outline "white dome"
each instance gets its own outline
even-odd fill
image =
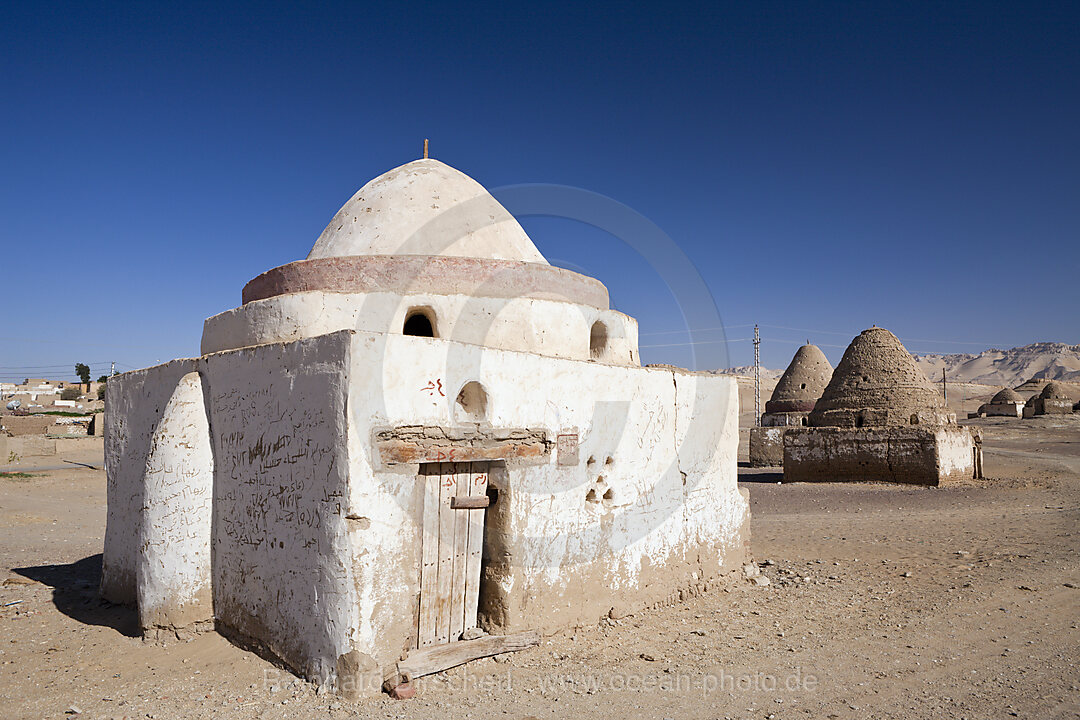
[[[437,160],[422,159],[400,166],[368,182],[338,212],[322,233],[309,254],[308,259],[348,256],[379,255],[427,255],[508,260],[548,264],[518,222],[475,180]]]

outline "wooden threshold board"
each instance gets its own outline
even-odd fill
[[[540,644],[540,635],[535,630],[516,634],[499,636],[487,636],[473,640],[453,642],[410,651],[405,659],[397,663],[398,676],[406,674],[415,678],[439,672],[478,659],[504,653],[522,650]]]

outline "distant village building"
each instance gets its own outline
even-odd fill
[[[1029,399],[1023,410],[1023,418],[1045,415],[1069,414],[1073,412],[1075,402],[1067,393],[1064,387],[1057,382],[1051,381],[1045,385],[1040,394]]]
[[[754,467],[780,466],[783,462],[783,436],[786,428],[807,425],[808,416],[830,380],[833,370],[826,357],[817,346],[807,343],[798,350],[776,386],[761,418],[761,426],[751,428],[749,439],[749,464]]]
[[[980,406],[975,416],[995,416],[1022,417],[1025,400],[1015,390],[1008,388],[1003,388],[991,398],[989,402]]]
[[[969,429],[959,427],[944,402],[895,335],[881,327],[867,329],[852,341],[808,419],[809,428],[792,428],[784,435],[784,482],[815,481],[874,480],[916,484],[937,485],[980,475],[981,466],[980,447]]]
[[[60,393],[66,387],[79,387],[78,383],[50,381],[42,378],[32,378],[20,383],[0,383],[0,461],[6,462],[29,456],[49,456],[57,454],[57,442],[65,450],[87,436],[102,435],[101,413],[95,413],[102,403],[70,401],[60,400]]]
[[[606,288],[595,279],[549,265],[516,220],[474,180],[439,162],[424,158],[368,182],[333,218],[306,259],[270,270],[246,285],[241,306],[206,320],[201,355],[109,378],[106,409],[108,504],[101,590],[108,599],[133,604],[147,633],[213,621],[223,633],[275,655],[299,674],[349,694],[442,668],[439,663],[512,649],[520,634],[594,623],[613,608],[626,612],[688,595],[744,562],[749,516],[747,496],[737,488],[738,400],[735,378],[639,365],[636,320],[610,309]]]
[[[18,384],[8,383],[0,384],[0,398],[6,403],[15,400],[19,401],[22,410],[26,410],[32,408],[39,409],[52,407],[58,403],[63,403],[60,398],[65,385],[63,382],[56,383],[40,378],[29,378]]]

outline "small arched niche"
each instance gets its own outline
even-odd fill
[[[474,381],[469,381],[462,387],[457,396],[456,403],[472,421],[481,421],[486,417],[488,400],[488,395],[481,383]]]
[[[606,353],[608,342],[608,332],[607,327],[602,321],[598,320],[593,323],[590,333],[590,357],[593,359],[599,359]]]
[[[409,309],[406,315],[402,330],[402,335],[407,335],[433,338],[438,337],[436,330],[435,314],[432,308],[428,307],[414,307]]]

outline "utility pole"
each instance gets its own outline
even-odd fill
[[[946,376],[946,372],[944,366],[942,369],[942,376],[943,396],[945,404],[947,405],[947,397]]]
[[[111,363],[110,376],[114,375],[116,374],[115,367],[116,363],[113,360]]]
[[[755,402],[755,426],[760,427],[761,419],[761,404],[760,381],[760,339],[758,326],[755,323],[754,332],[754,380]]]

